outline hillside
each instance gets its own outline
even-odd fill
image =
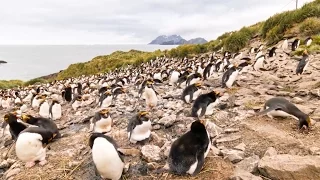
[[[200,37],[188,40],[186,40],[179,35],[172,35],[168,36],[164,35],[160,35],[162,36],[159,36],[148,44],[168,45],[174,45],[191,44],[203,44],[208,42],[203,38],[200,38]]]

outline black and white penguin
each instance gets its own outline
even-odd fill
[[[281,44],[282,50],[287,50],[288,48],[288,41],[289,40],[285,39],[282,44],[282,46]]]
[[[301,130],[305,125],[308,129],[311,125],[311,120],[309,116],[296,107],[296,106],[286,99],[281,97],[275,97],[266,101],[263,109],[265,109],[260,112],[256,114],[258,115],[262,115],[267,114],[270,118],[277,117],[292,117],[297,120],[299,121],[298,128]]]
[[[46,158],[46,146],[55,136],[52,132],[43,128],[39,127],[29,127],[21,132],[18,137],[16,143],[15,148],[16,154],[19,159],[24,162],[26,162],[26,167],[31,167],[35,165],[38,160],[41,166],[45,165],[47,163]]]
[[[57,120],[61,118],[62,116],[62,112],[61,103],[60,105],[59,101],[55,100],[53,100],[50,106],[49,111],[49,117],[53,120]]]
[[[193,74],[192,74],[187,77],[186,84],[188,87],[191,83],[192,84],[196,83],[202,80],[202,75],[199,73],[195,73]]]
[[[18,118],[17,117],[16,113],[12,112],[14,113],[9,113],[4,116],[4,121],[2,125],[3,131],[2,137],[4,134],[6,126],[9,125],[9,129],[11,136],[13,140],[16,140],[20,132],[27,128],[27,126],[17,121]]]
[[[73,102],[72,103],[72,107],[74,111],[75,109],[75,111],[80,107],[81,107],[83,99],[82,100],[82,96],[77,96]]]
[[[147,109],[152,109],[152,108],[157,106],[158,100],[157,94],[158,94],[155,90],[153,86],[153,82],[148,81],[145,87],[145,92],[144,92],[146,104]]]
[[[126,90],[122,87],[118,87],[112,90],[113,97],[113,101],[114,100],[120,95],[126,93]]]
[[[30,115],[26,114],[23,114],[21,117],[21,119],[22,121],[31,125],[37,126],[45,129],[49,131],[53,134],[55,135],[55,139],[57,139],[61,137],[61,135],[56,124],[51,120],[47,118],[39,117],[34,117]]]
[[[40,107],[40,103],[46,98],[44,95],[37,95],[32,99],[31,106],[33,109],[36,109]]]
[[[69,85],[64,89],[64,93],[61,95],[63,95],[63,99],[67,101],[67,102],[71,102],[73,98],[72,89],[70,85]]]
[[[213,113],[214,107],[220,103],[220,101],[221,93],[219,92],[213,91],[208,93],[200,95],[194,102],[193,104],[191,113],[192,117],[201,117],[205,115],[212,115]]]
[[[184,175],[189,174],[193,176],[197,175],[201,170],[204,164],[205,159],[209,152],[211,147],[211,141],[208,133],[205,126],[205,122],[202,120],[198,120],[193,122],[191,126],[191,130],[186,133],[173,142],[169,154],[168,160],[169,170],[173,173],[179,175]]]
[[[48,101],[45,99],[41,99],[39,106],[39,114],[40,116],[45,118],[49,118],[50,110],[49,111],[50,107]]]
[[[305,39],[305,44],[307,47],[311,45],[312,43],[312,39],[313,38],[309,37]]]
[[[276,56],[276,52],[275,52],[277,49],[277,47],[271,47],[273,48],[269,51],[268,56],[271,57],[272,57]]]
[[[306,49],[303,53],[303,56],[299,62],[296,69],[296,74],[298,75],[302,75],[305,71],[307,68],[309,64],[309,62],[308,53]]]
[[[105,108],[109,107],[112,103],[113,97],[111,92],[110,91],[106,91],[102,94],[101,95],[99,99],[99,107],[104,108]]]
[[[94,132],[103,133],[107,133],[111,131],[113,121],[112,120],[108,109],[103,109],[97,112],[96,112],[93,118],[91,118],[90,125],[90,131]]]
[[[203,79],[206,80],[210,77],[211,77],[212,74],[213,76],[213,71],[215,71],[215,67],[213,63],[209,63],[205,68],[203,72]]]
[[[299,47],[300,43],[300,39],[295,39],[292,44],[292,49],[291,47],[292,51],[294,51]]]
[[[181,97],[184,102],[186,103],[190,103],[194,100],[201,94],[202,90],[202,88],[201,83],[194,83],[196,84],[192,84],[188,86],[183,90],[182,95]]]
[[[121,178],[124,167],[125,166],[123,158],[121,153],[117,150],[119,148],[118,147],[116,143],[112,138],[101,133],[92,133],[89,139],[89,145],[92,151],[92,156],[95,167],[100,176],[105,179],[119,180]]]
[[[248,70],[251,68],[249,67],[253,67],[250,65],[252,65],[251,61],[245,61],[247,62],[243,62],[238,65],[239,73],[240,74],[248,72]]]
[[[176,70],[173,70],[171,73],[169,80],[169,84],[172,85],[176,84],[179,78],[180,74],[180,72]]]
[[[264,69],[264,64],[266,64],[266,60],[265,55],[262,55],[258,57],[257,56],[256,60],[253,65],[254,70],[258,71],[262,69]]]
[[[128,125],[127,129],[129,141],[132,143],[136,143],[136,142],[145,140],[146,139],[151,135],[151,131],[152,127],[150,119],[148,115],[149,113],[145,111],[140,111],[139,113],[130,119]]]
[[[234,66],[230,68],[223,74],[222,79],[222,88],[228,87],[226,88],[231,88],[234,83],[236,80],[239,73],[239,68],[238,70],[237,66]]]

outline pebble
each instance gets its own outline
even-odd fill
[[[233,148],[237,150],[245,151],[246,145],[243,143],[240,144],[235,147]]]
[[[161,160],[160,153],[161,150],[160,147],[153,145],[146,145],[141,148],[141,152],[144,158],[149,162],[157,161]]]

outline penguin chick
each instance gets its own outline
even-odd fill
[[[47,162],[45,158],[46,158],[46,145],[51,141],[54,136],[52,132],[40,127],[29,127],[21,132],[18,137],[16,143],[16,154],[19,159],[24,162],[26,162],[26,167],[30,167],[34,166],[36,161],[41,161],[38,163],[42,166],[46,164]]]
[[[191,130],[186,133],[173,142],[169,153],[168,162],[169,168],[172,173],[180,175],[190,174],[194,176],[198,174],[201,170],[204,164],[205,159],[209,152],[211,146],[211,142],[207,131],[204,124],[206,122],[198,120],[193,122],[191,126]]]
[[[40,117],[34,117],[30,115],[26,114],[23,114],[21,117],[21,119],[22,121],[31,125],[37,126],[45,129],[55,135],[55,139],[59,138],[61,137],[61,133],[60,135],[57,125],[51,120],[46,118]]]
[[[139,113],[129,120],[129,123],[127,128],[128,136],[130,142],[135,143],[138,141],[141,141],[146,139],[150,137],[151,131],[152,125],[151,127],[151,122],[148,116],[148,112],[144,111],[139,112]]]
[[[96,169],[103,179],[104,178],[110,179],[114,180],[117,180],[121,178],[124,167],[124,161],[120,153],[117,149],[118,149],[118,147],[116,143],[112,138],[101,133],[94,133],[90,136],[89,141],[89,145],[92,150],[92,156]]]
[[[11,135],[13,140],[16,140],[20,132],[27,128],[27,126],[17,121],[17,116],[15,112],[11,113],[9,113],[4,116],[4,121],[2,125],[3,131],[2,137],[4,135],[5,129],[8,124],[9,126],[9,131]]]
[[[209,115],[213,114],[214,107],[218,104],[220,103],[219,97],[221,97],[221,96],[220,92],[212,91],[212,92],[205,94],[200,95],[194,102],[192,107],[192,111],[191,113],[192,117],[201,117],[205,115]]]
[[[96,112],[94,117],[92,119],[91,117],[90,126],[90,131],[102,133],[106,133],[111,131],[113,121],[112,120],[110,116],[109,110],[107,109],[103,109],[98,112]]]
[[[202,88],[201,83],[197,83],[190,85],[185,88],[182,93],[182,97],[181,95],[182,100],[186,103],[190,103],[194,100],[201,94],[202,90]]]
[[[305,71],[309,64],[308,55],[307,50],[305,50],[303,54],[303,57],[302,58],[299,62],[296,69],[296,74],[298,75],[302,75]]]
[[[311,125],[311,121],[310,117],[306,114],[304,113],[293,104],[286,99],[281,97],[275,97],[266,101],[264,106],[264,110],[256,114],[258,115],[262,115],[267,114],[269,118],[278,117],[292,117],[300,122],[298,124],[298,129],[300,130],[305,126],[306,126],[308,130]]]

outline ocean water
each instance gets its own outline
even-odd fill
[[[124,51],[128,51],[132,49],[145,51],[149,51],[151,52],[160,49],[162,50],[169,49],[176,47],[177,46],[153,45],[139,45],[133,44],[135,45],[10,45],[6,46],[4,45],[0,45],[0,59],[9,62],[6,64],[0,64],[0,80],[10,80],[14,79],[27,80],[38,77],[55,73],[67,68],[70,64],[89,61],[95,57],[101,55],[106,55],[110,54],[115,51],[119,50]]]

